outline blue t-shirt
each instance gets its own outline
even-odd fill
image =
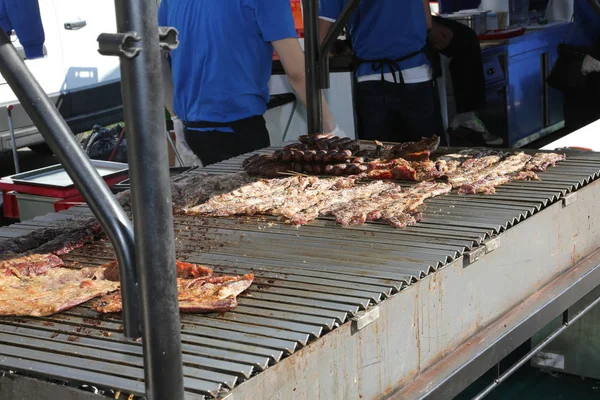
[[[424,48],[427,40],[427,26],[423,0],[364,0],[359,6],[348,23],[349,31],[352,40],[353,50],[357,57],[363,60],[390,59],[397,59]],[[319,0],[320,7],[319,14],[321,18],[331,21],[335,21],[348,0]],[[423,53],[399,63],[401,70],[413,68],[430,64],[427,58]],[[371,63],[365,63],[360,66],[357,73],[358,76],[379,74],[382,72],[373,70]],[[390,72],[389,68],[385,67],[385,72]]]
[[[20,42],[24,49],[27,59],[43,58],[43,47],[45,40],[45,35],[40,13],[40,9],[38,0],[0,0],[0,28],[7,32],[14,30]]]
[[[268,82],[271,76],[273,51],[272,41],[297,37],[289,0],[162,0],[159,9],[159,25],[175,27],[179,32],[179,47],[172,52],[172,76],[174,87],[174,112],[184,121],[229,122],[264,114],[269,98]]]
[[[600,37],[600,18],[594,9],[589,3],[588,0],[574,0],[574,6],[575,22],[572,31],[569,35],[568,43],[577,46],[593,46]]]

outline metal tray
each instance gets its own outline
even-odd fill
[[[13,175],[9,177],[14,183],[54,188],[72,188],[74,184],[61,164],[51,166]],[[98,160],[91,160],[92,164],[100,175],[101,177],[106,178],[128,171],[128,165],[124,163],[113,162]]]
[[[127,179],[114,185],[111,189],[116,194],[125,190],[130,189],[130,181],[131,180]],[[198,167],[170,167],[170,176],[173,177],[179,175],[197,168]]]

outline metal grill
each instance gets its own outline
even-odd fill
[[[475,253],[497,235],[559,201],[567,202],[576,190],[598,178],[600,171],[600,153],[573,153],[563,163],[539,175],[542,181],[513,182],[498,188],[496,194],[487,196],[450,194],[425,201],[422,223],[398,230],[381,223],[368,223],[361,227],[341,228],[329,219],[320,219],[300,228],[283,224],[271,218],[205,218],[179,217],[174,220],[178,258],[212,266],[217,273],[230,274],[255,273],[255,284],[239,300],[239,307],[225,314],[183,315],[181,321],[185,386],[188,398],[219,397],[303,347],[374,305],[397,293],[459,257]],[[144,396],[142,348],[140,343],[123,338],[121,322],[117,316],[101,316],[84,305],[49,318],[7,318],[0,321],[0,367],[42,378],[51,378],[76,385],[85,384]],[[115,258],[110,243],[99,240],[62,258],[76,266],[98,265]],[[90,211],[78,206],[69,210],[0,229],[0,237],[10,238]],[[205,169],[216,174],[239,171],[243,156]]]

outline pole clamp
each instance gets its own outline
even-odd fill
[[[99,44],[98,52],[102,55],[109,56],[122,56],[128,59],[133,59],[141,52],[141,48],[135,47],[135,43],[140,41],[141,37],[135,32],[127,32],[125,33],[118,33],[114,34],[110,33],[103,33],[98,36],[97,40]]]
[[[98,36],[97,40],[99,44],[98,52],[102,55],[109,56],[122,56],[128,59],[132,59],[138,56],[142,48],[136,47],[136,43],[141,41],[141,37],[135,32],[131,31],[123,33],[103,33]],[[178,38],[178,31],[172,27],[158,27],[160,49],[166,50],[173,50],[177,48],[179,43]]]
[[[179,44],[178,35],[178,30],[172,27],[159,27],[159,38],[160,48],[163,50],[173,50],[177,48]]]

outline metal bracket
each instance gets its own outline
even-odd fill
[[[477,261],[486,254],[486,246],[484,245],[479,247],[478,247],[468,252],[465,252],[464,255],[467,259],[468,262],[463,265],[465,267],[469,266]]]
[[[567,194],[562,198],[563,207],[566,207],[573,203],[577,200],[577,193],[575,192]]]
[[[179,44],[178,35],[178,30],[172,27],[159,27],[159,40],[161,49],[166,50],[173,50],[177,48]]]
[[[99,44],[98,52],[102,55],[109,56],[122,56],[129,59],[135,58],[141,51],[141,49],[134,46],[135,43],[140,41],[141,39],[136,32],[128,32],[126,33],[118,33],[114,34],[108,33],[103,33],[98,36],[97,40]]]
[[[353,333],[362,330],[362,329],[378,319],[380,316],[380,311],[378,305],[363,312],[359,312],[356,317],[352,321],[352,329]]]
[[[500,242],[499,238],[495,237],[496,238],[492,238],[484,243],[485,245],[485,253],[487,254],[499,248],[500,246]]]

